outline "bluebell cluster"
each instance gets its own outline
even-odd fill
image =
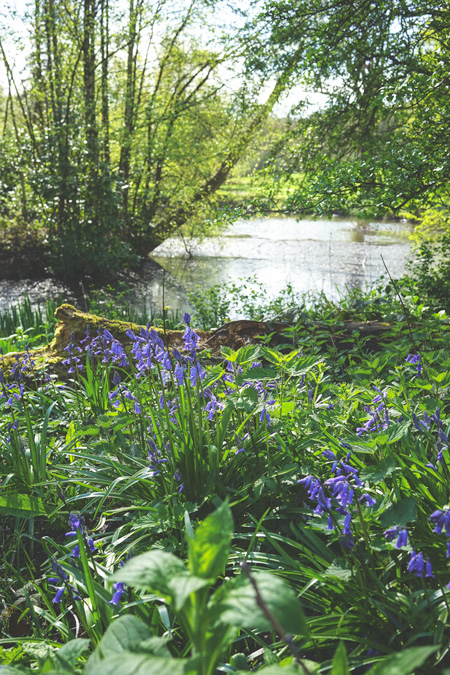
[[[321,515],[328,512],[327,525],[329,530],[334,530],[339,518],[344,516],[341,533],[340,543],[345,547],[350,547],[354,545],[352,526],[353,507],[356,499],[367,507],[371,508],[376,505],[376,500],[368,492],[364,491],[364,487],[358,475],[359,470],[350,464],[352,453],[350,449],[344,459],[338,459],[334,451],[327,449],[322,452],[322,456],[326,459],[333,461],[331,472],[332,476],[324,481],[310,474],[297,482],[307,488],[309,498],[315,503],[314,514]],[[341,441],[341,447],[347,449],[349,446]]]

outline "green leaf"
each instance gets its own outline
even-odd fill
[[[89,648],[90,640],[83,638],[78,638],[71,640],[58,649],[53,656],[56,660],[61,659],[70,666],[74,666],[83,652]]]
[[[129,585],[149,590],[164,597],[172,597],[173,591],[169,583],[171,578],[175,576],[182,575],[187,573],[184,563],[173,555],[160,550],[154,550],[142,554],[131,559],[120,569],[112,576],[112,580],[123,582]]]
[[[229,583],[229,589],[225,587],[216,606],[212,606],[218,622],[241,628],[246,628],[273,632],[274,628],[257,603],[255,591],[249,580],[244,574]],[[307,636],[309,632],[308,626],[299,602],[293,590],[281,579],[273,574],[263,572],[252,575],[264,603],[286,632],[291,634]]]
[[[438,645],[425,647],[413,647],[387,657],[381,663],[374,665],[370,671],[371,675],[408,675],[418,668],[422,666],[431,654],[441,647]]]
[[[223,503],[217,510],[207,517],[197,529],[193,539],[188,540],[189,551],[188,562],[190,570],[194,576],[215,581],[219,575],[223,574],[229,555],[233,526],[231,511],[227,503]]]
[[[114,621],[107,629],[103,637],[95,650],[88,659],[85,669],[85,675],[91,675],[91,673],[100,673],[106,658],[110,658],[117,654],[125,662],[124,653],[129,653],[134,650],[136,651],[141,643],[151,637],[149,629],[145,624],[132,615],[125,615]],[[117,672],[123,672],[119,668]]]
[[[224,358],[232,363],[235,362],[237,356],[237,352],[231,348],[223,345],[220,348],[220,352],[221,354]]]
[[[352,578],[352,571],[344,559],[337,559],[325,570],[325,576],[331,576],[336,577],[342,580],[347,581]]]
[[[380,517],[380,522],[382,526],[386,528],[394,526],[402,526],[416,519],[416,501],[411,497],[397,501],[399,502],[391,504]]]
[[[247,369],[245,373],[239,375],[236,379],[236,384],[240,386],[246,381],[263,380],[274,380],[277,376],[277,371],[274,369],[266,367],[257,367]]]
[[[340,642],[338,647],[333,657],[332,664],[332,669],[330,675],[349,675],[350,673],[346,650],[343,642]]]
[[[264,675],[300,675],[304,672],[300,666],[292,665],[288,666],[274,665],[270,665],[272,666],[263,667],[257,670],[263,672],[264,670]],[[236,671],[235,675],[246,675],[250,671],[240,670]]]
[[[246,345],[238,350],[236,357],[236,364],[242,365],[246,363],[253,362],[258,358],[261,353],[260,345]]]
[[[48,515],[47,514],[46,508],[42,499],[38,497],[33,497],[27,494],[8,494],[0,496],[0,514],[20,517]]]
[[[200,589],[210,585],[210,579],[197,577],[189,574],[185,574],[182,576],[175,576],[170,579],[168,583],[168,586],[171,591],[171,598],[173,598],[175,611],[180,611],[190,594],[195,592]]]
[[[381,482],[395,471],[396,467],[396,461],[395,457],[387,457],[376,465],[362,470],[360,473],[360,480],[369,482],[371,484],[375,484]]]
[[[118,655],[109,656],[91,670],[89,670],[89,675],[169,675],[196,675],[198,672],[198,661],[191,659],[181,659],[158,657],[146,654],[138,654],[131,652],[123,652]]]

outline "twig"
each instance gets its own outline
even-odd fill
[[[382,254],[380,254],[383,264],[385,268],[399,299],[403,309],[408,327],[413,349],[416,355],[420,354],[419,353],[413,336],[411,325],[406,307],[404,303],[401,295],[392,277],[386,264]]]
[[[302,660],[293,640],[292,635],[285,632],[283,628],[276,618],[272,613],[262,598],[255,579],[251,573],[249,563],[243,560],[240,565],[242,570],[248,578],[255,592],[256,599],[256,603],[273,627],[275,631],[282,639],[286,644],[292,653],[296,661],[302,668],[305,674],[306,675],[312,675],[311,671],[310,671]]]

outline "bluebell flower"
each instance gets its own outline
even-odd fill
[[[421,378],[422,368],[421,355],[419,354],[409,354],[407,358],[406,357],[406,362],[410,363],[412,365],[416,365],[416,368],[417,376]]]
[[[124,593],[125,589],[125,584],[121,582],[117,582],[113,584],[113,588],[115,591],[109,603],[116,606],[120,604],[122,594]]]
[[[175,367],[175,378],[177,379],[179,386],[183,385],[184,381],[184,369],[180,362]]]
[[[374,507],[376,504],[376,499],[372,497],[367,493],[364,493],[359,499],[359,501],[365,500],[365,505],[369,507]]]
[[[52,601],[54,604],[59,604],[64,593],[66,591],[68,578],[61,565],[56,559],[57,558],[52,558],[51,567],[56,576],[48,579],[48,582],[53,585],[58,585],[57,588],[56,593]]]
[[[435,524],[434,533],[441,534],[444,527],[445,527],[445,532],[447,536],[450,536],[450,510],[446,508],[446,509],[434,511],[429,518],[430,522]]]
[[[351,513],[347,513],[344,520],[343,529],[343,534],[347,536],[351,534],[351,530],[350,526],[351,522]]]
[[[399,549],[407,545],[407,539],[408,535],[407,530],[405,527],[394,526],[384,531],[384,536],[388,541],[392,541],[397,537],[395,548]]]
[[[83,516],[71,512],[69,516],[69,523],[71,527],[71,531],[64,536],[76,536],[78,529],[83,535],[85,532],[85,521]]]
[[[270,427],[271,421],[269,413],[267,412],[265,407],[263,407],[263,408],[260,415],[260,422],[262,423],[264,420],[265,418],[268,427]]]
[[[423,577],[425,572],[425,565],[422,551],[418,553],[413,550],[411,554],[410,560],[408,564],[408,572],[414,573],[419,577]]]

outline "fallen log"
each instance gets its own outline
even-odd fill
[[[133,323],[109,319],[81,311],[68,304],[64,304],[56,309],[55,315],[58,320],[54,338],[48,346],[28,352],[38,373],[42,368],[64,379],[67,379],[67,369],[62,363],[67,357],[67,348],[70,342],[79,345],[81,340],[86,337],[86,330],[89,325],[91,336],[96,335],[98,330],[106,329],[126,348],[132,342],[125,332],[130,329],[137,335],[142,327]],[[198,346],[199,350],[206,350],[212,358],[219,359],[221,346],[226,346],[236,350],[243,346],[256,342],[262,338],[270,338],[270,345],[293,342],[285,333],[290,324],[280,322],[239,320],[230,322],[212,331],[196,330],[200,340]],[[370,338],[369,347],[376,348],[380,338],[391,328],[390,324],[376,321],[366,322],[346,322],[327,327],[316,321],[307,321],[303,327],[296,325],[297,335],[304,331],[319,329],[327,330],[331,341],[341,341],[357,333],[361,336]],[[155,328],[168,348],[184,349],[183,331],[164,330],[160,328]],[[15,363],[26,355],[26,351],[5,354],[0,365],[7,377]]]

